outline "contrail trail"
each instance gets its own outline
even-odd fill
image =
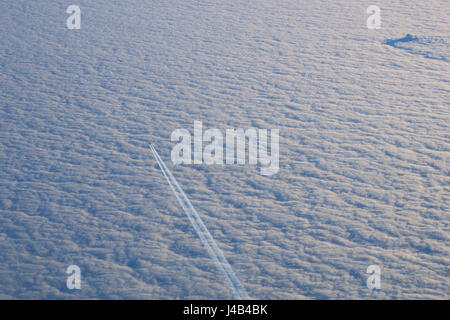
[[[236,299],[250,299],[245,288],[241,283],[235,274],[231,266],[226,259],[207,228],[206,227],[195,209],[163,161],[152,144],[151,143],[150,147],[154,156],[157,161],[160,168],[168,182],[172,190],[183,209],[201,240],[208,253],[215,262],[218,269],[222,274],[226,282]]]

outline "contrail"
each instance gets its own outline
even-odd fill
[[[250,299],[245,288],[241,283],[235,274],[231,266],[226,259],[207,228],[206,227],[195,209],[163,161],[152,144],[151,143],[150,147],[154,156],[157,161],[160,168],[168,182],[172,190],[190,221],[201,240],[211,258],[214,260],[218,269],[222,274],[226,282],[236,299]]]

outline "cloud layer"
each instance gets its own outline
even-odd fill
[[[0,3],[0,228],[0,298],[121,298],[152,299],[231,298],[231,294],[170,190],[149,149],[149,142],[154,143],[252,298],[268,299],[367,298],[449,298],[449,113],[448,60],[428,58],[383,44],[386,39],[398,39],[410,33],[421,39],[449,36],[445,2],[437,1],[397,3],[381,0],[382,29],[366,29],[366,4],[356,1],[195,1],[77,1],[82,11],[82,30],[66,29],[66,6],[57,1],[14,1]],[[171,165],[171,132],[179,127],[191,130],[194,120],[201,120],[206,128],[280,128],[280,170],[276,176],[263,176],[252,166]],[[82,290],[69,291],[66,287],[66,267],[74,263],[82,269]],[[375,264],[381,266],[382,290],[372,292],[365,286],[367,266]],[[443,52],[424,41],[419,49],[441,57]]]

